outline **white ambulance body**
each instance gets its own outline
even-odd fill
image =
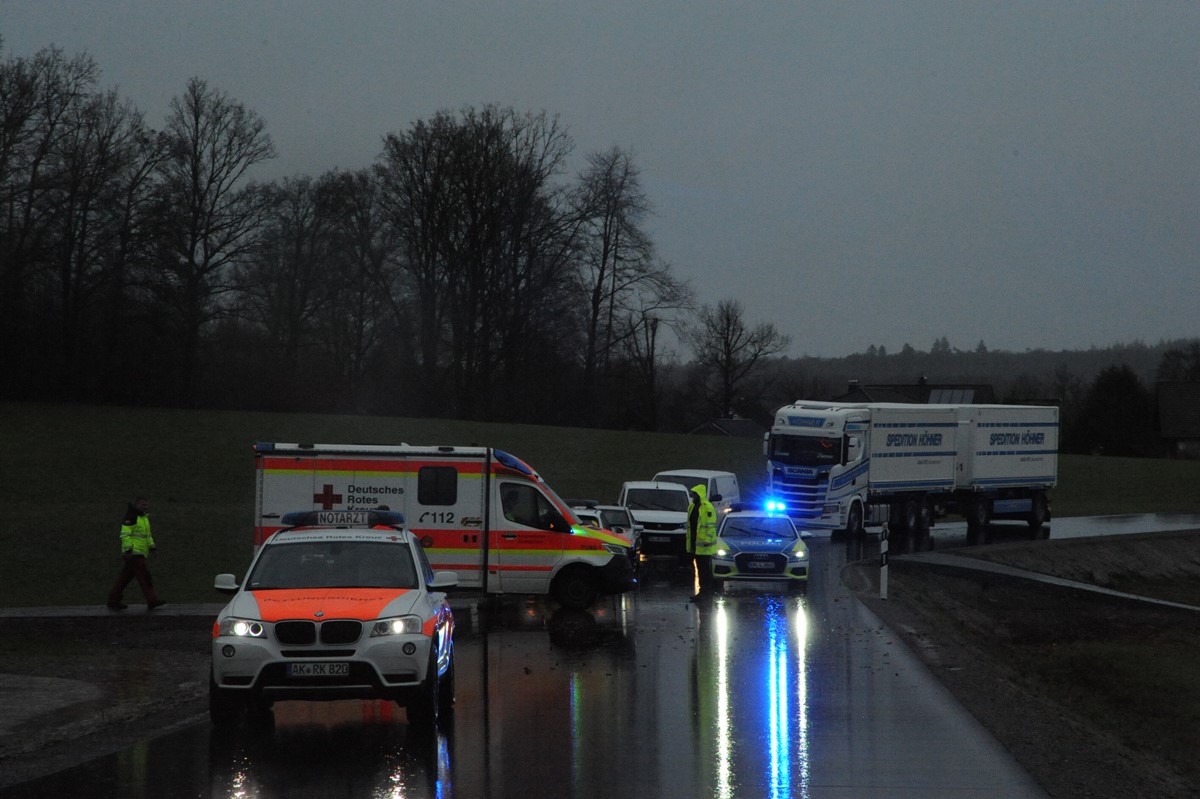
[[[1022,519],[1037,531],[1049,517],[1048,491],[1057,483],[1058,409],[1050,406],[905,404],[901,403],[840,403],[801,401],[780,409],[764,442],[770,494],[802,528],[860,532],[865,524],[889,523],[891,533],[912,534],[916,542],[925,546],[934,516],[953,511],[967,518],[969,539],[986,538],[991,519]]]
[[[357,512],[376,510],[401,511],[407,527],[420,539],[434,571],[455,571],[460,588],[477,589],[489,594],[550,594],[566,607],[588,607],[597,596],[628,591],[635,583],[631,541],[620,535],[585,527],[538,473],[517,457],[489,447],[350,445],[258,443],[256,447],[256,546],[283,526],[282,515],[299,511],[326,511],[334,521],[338,512],[349,514],[346,523],[354,525]]]

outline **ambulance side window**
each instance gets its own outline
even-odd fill
[[[454,506],[457,502],[458,471],[453,467],[443,466],[429,466],[420,468],[418,472],[418,504],[428,506]]]
[[[566,532],[569,528],[562,516],[544,495],[537,491],[533,486],[514,483],[505,483],[500,487],[502,509],[506,519],[520,525],[537,529]]]

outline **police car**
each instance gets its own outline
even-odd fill
[[[453,615],[444,591],[458,584],[454,572],[433,572],[418,539],[404,527],[401,513],[374,511],[315,511],[284,515],[284,527],[260,545],[244,581],[239,587],[233,574],[218,575],[213,587],[234,596],[213,625],[210,713],[214,725],[229,725],[247,711],[266,711],[275,700],[324,700],[354,698],[388,698],[407,708],[409,724],[431,728],[450,710],[454,700]]]
[[[802,535],[788,516],[781,513],[735,505],[731,511],[722,518],[718,530],[717,548],[712,558],[712,571],[718,588],[724,588],[728,581],[765,582],[785,582],[790,590],[806,592],[809,574],[809,552]]]

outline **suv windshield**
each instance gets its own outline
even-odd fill
[[[247,584],[248,590],[315,588],[418,588],[416,570],[408,546],[392,543],[356,541],[316,541],[268,545],[255,565]]]
[[[624,505],[633,510],[673,511],[686,513],[689,505],[689,495],[687,491],[677,491],[664,489],[632,488],[627,491]]]
[[[773,461],[787,465],[812,466],[837,464],[841,462],[841,439],[804,436],[772,435],[770,439],[770,451],[769,458]]]

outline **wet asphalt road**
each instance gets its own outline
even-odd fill
[[[704,607],[688,604],[689,580],[664,564],[652,564],[637,592],[604,602],[589,612],[567,612],[533,601],[505,601],[498,605],[456,601],[457,704],[453,725],[431,738],[410,733],[403,710],[380,702],[278,703],[268,727],[215,735],[206,721],[13,790],[10,796],[217,797],[469,797],[473,799],[651,797],[1011,797],[1044,795],[1011,758],[843,586],[838,575],[847,555],[844,545],[812,539],[813,574],[807,596],[786,593],[777,586],[738,587]]]

